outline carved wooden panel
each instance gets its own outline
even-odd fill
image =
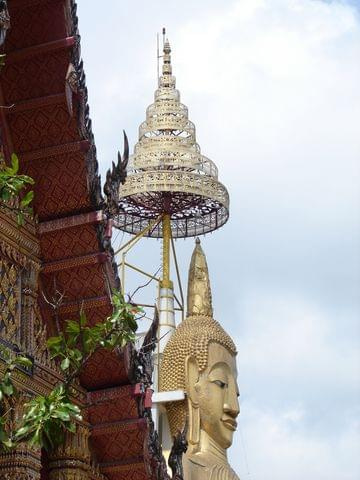
[[[143,464],[132,464],[130,465],[122,465],[110,467],[103,467],[102,471],[106,474],[106,478],[109,480],[150,480],[146,473],[145,468]]]
[[[92,425],[97,425],[103,423],[105,418],[107,422],[120,421],[138,418],[137,404],[134,395],[134,387],[130,385],[97,391],[88,393],[88,401],[89,407],[87,408],[88,420]]]
[[[96,264],[94,265],[77,267],[66,269],[48,274],[42,274],[42,282],[48,298],[52,298],[55,289],[64,294],[64,302],[92,297],[103,296],[107,294],[104,279],[104,272],[101,264]]]
[[[45,262],[63,259],[70,257],[88,254],[90,253],[97,252],[99,248],[95,226],[91,225],[81,225],[79,226],[62,230],[58,230],[41,235],[40,240],[42,253],[42,257]]]
[[[64,92],[65,88],[65,78],[68,66],[70,62],[70,54],[69,50],[58,50],[55,52],[50,52],[24,59],[15,63],[8,61],[2,71],[1,76],[5,101],[7,104],[14,103],[23,100]]]
[[[61,0],[49,1],[26,6],[27,2],[9,1],[9,8],[10,16],[13,20],[16,14],[16,22],[12,20],[11,28],[9,31],[7,39],[7,50],[10,51],[63,38],[67,36],[66,32],[64,19],[65,15],[64,2]]]
[[[71,118],[64,100],[64,103],[59,103],[40,106],[36,108],[17,111],[8,115],[8,122],[12,135],[14,149],[21,158],[21,153],[61,144],[73,142],[80,139],[76,119],[76,114]]]
[[[89,390],[93,390],[127,384],[129,381],[122,358],[120,357],[114,352],[103,349],[96,352],[88,361],[80,378],[81,384]]]
[[[143,446],[146,432],[146,428],[144,424],[142,425],[140,420],[130,423],[116,423],[106,426],[94,427],[92,431],[91,443],[96,453],[98,462],[101,464],[111,462],[120,462],[124,460],[142,458],[143,454]]]
[[[62,155],[38,161],[28,162],[23,166],[23,171],[35,179],[35,189],[34,208],[40,220],[51,219],[69,212],[79,212],[84,211],[90,208],[90,200],[88,191],[87,176],[87,171],[83,154],[79,153],[71,155]]]

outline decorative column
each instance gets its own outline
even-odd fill
[[[41,451],[32,449],[27,445],[23,445],[11,452],[0,454],[0,478],[3,480],[40,480],[41,460]]]
[[[0,334],[2,349],[14,355],[19,351],[32,355],[33,350],[30,346],[34,340],[33,322],[27,314],[34,299],[29,295],[36,290],[36,272],[39,268],[39,262],[37,258],[39,254],[38,242],[35,236],[35,227],[30,221],[26,222],[25,226],[19,227],[15,215],[4,208],[0,208]],[[0,455],[0,480],[40,480],[41,462],[41,450],[24,443],[11,451],[2,451]],[[23,405],[29,400],[36,390],[36,382],[30,370],[18,377],[14,371],[16,387],[20,393],[19,397],[4,400],[0,403],[0,407],[4,412],[8,412],[6,428],[13,431],[23,415]],[[0,354],[0,379],[5,368]],[[2,14],[0,6],[0,24]],[[21,378],[21,384],[17,379]]]
[[[90,480],[94,478],[91,474],[91,458],[88,441],[89,439],[89,429],[87,425],[83,424],[78,424],[76,433],[74,434],[66,432],[64,444],[57,448],[55,452],[50,455],[49,462],[49,480]]]
[[[41,462],[41,450],[35,447],[31,447],[28,443],[21,444],[15,449],[11,451],[1,453],[0,458],[0,480],[40,480]],[[13,409],[9,415],[9,419],[8,427],[13,430],[23,414],[23,409],[24,403],[28,402],[32,395],[30,393],[22,392],[14,403],[5,405],[5,408],[13,407]]]

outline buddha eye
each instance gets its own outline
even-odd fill
[[[223,389],[228,386],[227,383],[224,382],[220,380],[216,380],[212,383],[214,383],[219,386],[219,387]]]

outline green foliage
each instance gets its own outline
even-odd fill
[[[52,358],[60,360],[60,366],[64,374],[64,382],[60,384],[47,395],[38,395],[24,405],[25,411],[20,425],[9,436],[6,429],[6,420],[7,414],[1,411],[0,422],[0,450],[13,448],[20,442],[26,442],[50,451],[63,442],[65,431],[76,432],[76,421],[81,421],[81,412],[78,406],[72,403],[70,399],[70,392],[72,381],[79,376],[82,368],[91,355],[99,348],[113,349],[117,347],[122,347],[135,339],[135,332],[137,328],[136,315],[140,313],[142,309],[126,302],[120,293],[114,292],[112,297],[113,307],[113,313],[103,322],[92,326],[88,325],[85,313],[81,312],[78,320],[66,320],[64,331],[57,336],[48,339],[47,344]],[[31,367],[31,361],[25,357],[19,356],[13,359],[8,356],[5,361],[7,366],[5,374],[0,384],[0,406],[4,406],[4,399],[10,399],[16,397],[16,390],[12,380],[12,372],[17,367]]]
[[[78,320],[67,320],[65,323],[65,329],[58,336],[48,338],[47,345],[52,357],[61,360],[61,369],[71,375],[79,369],[90,355],[97,349],[101,347],[111,349],[124,346],[129,342],[135,340],[135,333],[137,326],[135,315],[141,312],[140,308],[125,302],[123,296],[119,293],[115,292],[112,297],[113,305],[113,313],[105,321],[92,326],[88,326],[85,313],[82,311]]]
[[[19,161],[16,154],[11,154],[11,166],[6,166],[0,169],[0,201],[4,202],[5,204],[12,200],[17,200],[19,197],[22,190],[29,185],[33,185],[34,181],[32,178],[26,175],[22,175],[18,174],[19,168]],[[19,206],[13,209],[17,211],[18,221],[19,224],[23,224],[24,218],[24,214],[32,214],[32,210],[29,206],[34,196],[34,192],[30,189],[19,202]],[[0,155],[0,163],[4,158]]]
[[[80,413],[80,408],[72,403],[69,399],[68,393],[63,384],[60,384],[46,396],[38,395],[25,405],[25,412],[23,419],[22,426],[15,432],[15,441],[28,441],[30,445],[42,447],[49,451],[62,444],[64,437],[65,430],[75,433],[76,428],[74,420],[82,420]]]
[[[5,362],[6,367],[5,369],[5,373],[0,383],[0,409],[1,413],[0,420],[0,448],[7,450],[14,446],[14,441],[7,431],[6,426],[7,417],[11,410],[11,405],[6,413],[4,412],[5,402],[10,405],[12,400],[16,399],[17,395],[17,391],[13,381],[13,372],[18,367],[32,368],[32,364],[31,360],[23,356],[17,356],[13,357],[10,353],[9,350],[1,346],[1,355]]]

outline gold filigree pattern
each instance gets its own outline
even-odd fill
[[[189,120],[187,107],[180,102],[180,92],[175,88],[176,80],[172,73],[170,42],[166,41],[164,47],[162,74],[159,80],[158,88],[155,92],[155,101],[146,110],[146,120],[139,126],[139,140],[134,149],[134,153],[129,159],[126,182],[119,189],[119,212],[115,224],[122,230],[135,234],[147,227],[152,220],[165,212],[170,215],[172,235],[175,238],[199,235],[215,230],[228,220],[229,198],[227,190],[218,180],[218,170],[215,164],[201,153],[200,147],[196,140],[196,131],[194,123]],[[163,229],[159,226],[149,231],[148,236],[155,237],[163,237]]]
[[[20,278],[19,267],[9,262],[4,259],[0,259],[0,336],[4,339],[12,343],[16,343],[16,334],[20,327],[20,312],[19,308],[20,292]]]

